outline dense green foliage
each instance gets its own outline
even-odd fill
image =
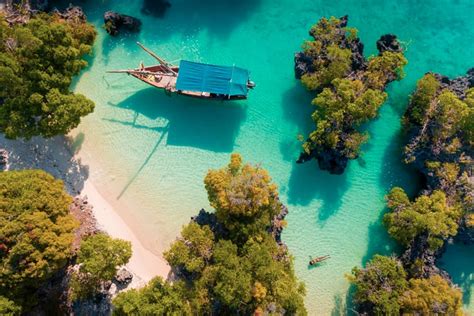
[[[456,234],[458,226],[457,222],[461,215],[461,210],[457,207],[449,206],[447,202],[445,193],[441,191],[435,191],[429,195],[422,195],[416,198],[415,202],[410,202],[408,197],[401,188],[396,187],[391,190],[387,197],[388,206],[392,211],[384,215],[384,222],[387,227],[389,234],[404,246],[409,246],[414,240],[418,236],[425,234],[429,245],[432,250],[438,249],[443,243],[445,239]]]
[[[80,266],[79,271],[75,273],[71,281],[71,285],[74,299],[82,298],[86,298],[96,293],[100,286],[101,282],[111,280],[116,275],[118,267],[126,264],[131,257],[132,253],[130,242],[119,239],[114,239],[103,233],[98,233],[84,239],[81,243],[80,248],[77,254],[77,262]]]
[[[181,316],[192,315],[191,309],[188,302],[182,298],[183,285],[181,281],[171,284],[162,280],[159,276],[149,282],[146,286],[138,290],[134,289],[119,294],[114,300],[114,306],[113,315],[121,316],[128,315],[158,315]]]
[[[359,155],[360,147],[367,139],[368,135],[361,133],[358,129],[362,124],[376,117],[380,106],[385,102],[387,95],[383,90],[390,81],[402,79],[403,75],[403,67],[408,63],[402,53],[386,51],[376,56],[370,57],[366,63],[366,67],[353,68],[355,52],[353,48],[358,46],[357,29],[345,27],[340,19],[332,17],[329,19],[323,18],[311,28],[310,33],[315,40],[303,42],[303,54],[312,60],[312,71],[304,73],[301,78],[302,83],[308,90],[320,92],[311,103],[317,107],[312,117],[316,127],[303,145],[305,155],[318,157],[322,152],[330,152],[337,157],[345,159],[354,159]]]
[[[364,309],[373,311],[376,315],[395,315],[399,313],[400,309],[400,305],[399,301],[402,294],[407,288],[406,273],[400,262],[393,258],[376,255],[366,264],[365,270],[355,267],[352,272],[351,281],[356,287],[356,291],[354,295],[354,301],[359,304],[367,304]]]
[[[346,34],[349,41],[355,41],[357,38],[357,30],[350,28],[340,28],[341,20],[334,17],[328,19],[323,17],[318,23],[312,26],[310,33],[314,39],[313,41],[305,41],[303,44],[303,50],[306,55],[313,58],[314,72],[306,73],[301,77],[302,84],[310,90],[318,90],[331,84],[334,79],[346,77],[351,69],[351,61],[352,53],[350,49],[342,46],[342,42],[346,39]]]
[[[0,315],[7,316],[15,316],[20,315],[21,311],[21,308],[13,302],[2,296],[0,296]]]
[[[66,20],[57,15],[37,14],[28,23],[9,26],[0,15],[0,130],[9,138],[23,137],[28,138],[37,135],[48,137],[66,133],[79,124],[80,118],[92,112],[94,107],[94,103],[82,95],[71,93],[69,87],[73,76],[86,66],[86,62],[82,59],[83,55],[89,53],[96,34],[93,26],[79,19],[73,18]]]
[[[196,314],[200,315],[261,314],[266,313],[296,315],[306,315],[303,302],[304,286],[298,282],[294,274],[292,260],[287,253],[286,248],[278,244],[268,230],[282,206],[279,201],[276,187],[272,182],[266,171],[257,166],[244,165],[240,156],[234,153],[227,167],[217,170],[210,170],[204,180],[211,205],[216,208],[215,225],[201,224],[193,222],[183,228],[181,236],[164,255],[181,280],[170,285],[157,278],[143,290],[122,293],[114,301],[117,315],[142,315],[156,308],[177,315]]]
[[[465,315],[462,311],[462,297],[461,292],[458,288],[454,288],[444,279],[440,275],[435,275],[427,279],[411,279],[409,282],[409,289],[404,293],[400,300],[403,307],[404,313],[428,315],[432,314],[455,315]]]
[[[354,300],[360,307],[361,311],[368,311],[372,314],[379,315],[440,315],[463,315],[462,310],[461,290],[453,287],[438,274],[426,279],[406,279],[407,274],[399,261],[394,258],[376,255],[366,264],[366,269],[354,268],[350,277],[351,282],[355,285],[356,291],[354,295]]]
[[[308,141],[304,143],[303,147],[307,153],[317,148],[340,148],[340,152],[345,156],[352,159],[358,157],[360,145],[367,140],[367,135],[359,132],[352,127],[358,126],[370,119],[376,117],[378,109],[387,97],[386,93],[379,90],[366,89],[361,80],[339,79],[332,80],[333,88],[326,88],[311,102],[319,108],[313,113],[312,117],[316,123],[316,130],[311,133]]]
[[[428,74],[418,81],[416,90],[411,97],[412,109],[405,114],[405,117],[408,117],[413,123],[422,124],[425,117],[425,111],[429,108],[432,101],[435,97],[440,86],[440,84],[433,74]]]
[[[266,170],[259,167],[247,164],[242,166],[241,156],[235,154],[231,156],[231,161],[227,168],[209,171],[204,181],[211,206],[215,208],[217,217],[230,233],[234,240],[245,241],[250,237],[260,233],[268,227],[273,217],[279,213],[281,209],[281,204],[278,199],[277,188],[275,184],[271,183],[271,179]]]
[[[0,172],[0,294],[22,304],[26,299],[30,304],[33,300],[30,294],[55,273],[66,265],[72,255],[71,246],[73,239],[73,231],[77,225],[76,221],[70,216],[68,207],[72,201],[71,197],[64,191],[63,183],[45,172],[37,170],[25,170],[21,171]]]

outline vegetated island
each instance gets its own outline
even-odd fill
[[[215,209],[215,213],[209,213],[203,210],[187,226],[183,227],[181,235],[164,254],[173,271],[172,283],[158,277],[141,289],[122,292],[113,300],[115,315],[147,315],[151,314],[170,315],[307,315],[303,302],[304,285],[298,282],[294,273],[292,259],[280,238],[281,231],[286,225],[284,218],[288,210],[279,200],[277,189],[266,171],[260,167],[243,163],[240,155],[232,154],[230,162],[226,167],[216,170],[210,170],[204,180],[210,204]]]
[[[357,36],[358,29],[347,27],[348,16],[338,18],[323,18],[311,28],[309,34],[314,39],[303,42],[303,51],[295,54],[295,75],[308,90],[316,92],[316,97],[311,103],[317,107],[312,116],[316,127],[303,144],[303,152],[299,155],[298,163],[303,163],[313,159],[317,160],[320,168],[334,174],[343,174],[349,159],[356,159],[359,155],[361,145],[368,140],[368,133],[362,133],[359,129],[362,124],[376,117],[380,107],[385,101],[388,95],[384,91],[388,83],[403,78],[403,67],[408,63],[403,54],[403,50],[395,35],[383,35],[377,42],[378,56],[372,56],[367,59],[363,56],[363,44]]]
[[[384,223],[389,233],[405,250],[400,257],[388,257],[377,255],[367,263],[365,269],[354,268],[350,278],[356,287],[354,298],[359,312],[373,314],[397,314],[401,313],[463,315],[461,290],[453,285],[447,273],[436,266],[436,260],[442,256],[446,240],[455,236],[455,241],[469,243],[474,242],[473,235],[474,181],[472,177],[474,129],[474,69],[470,69],[466,76],[451,80],[445,76],[429,73],[419,80],[403,119],[404,126],[408,139],[404,152],[406,163],[414,165],[424,177],[426,186],[412,202],[401,187],[394,187],[387,196],[387,205],[390,211],[384,216]]]

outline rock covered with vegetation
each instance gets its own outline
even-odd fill
[[[474,69],[470,69],[466,76],[452,79],[436,74],[429,73],[419,80],[404,117],[404,123],[409,139],[405,151],[405,161],[414,165],[422,174],[426,180],[427,186],[424,193],[428,194],[436,190],[440,190],[445,193],[448,203],[453,207],[459,207],[463,215],[459,218],[465,241],[474,241],[474,179],[472,173],[472,168],[474,161]]]
[[[108,11],[104,13],[104,26],[107,33],[113,36],[117,35],[124,30],[128,32],[139,32],[142,24],[140,20],[134,17],[128,15],[122,14],[112,11]]]
[[[298,282],[294,274],[292,260],[285,247],[278,244],[271,233],[272,220],[284,225],[280,216],[282,205],[278,198],[277,189],[266,171],[258,166],[243,163],[240,155],[233,154],[229,165],[221,169],[209,171],[204,181],[211,206],[215,208],[215,213],[211,214],[203,212],[182,230],[180,238],[174,242],[164,255],[175,273],[175,279],[172,284],[155,277],[144,289],[127,291],[118,295],[114,301],[115,315],[138,315],[151,313],[173,315],[190,315],[194,314],[213,315],[262,315],[266,314],[279,315],[306,315],[303,302],[304,286]]]
[[[33,14],[26,23],[8,24],[4,17],[0,15],[0,130],[7,138],[30,138],[36,135],[51,137],[56,135],[65,134],[78,125],[82,117],[92,112],[94,108],[94,103],[82,95],[70,92],[69,88],[73,76],[78,74],[87,64],[83,56],[91,51],[91,46],[94,41],[96,34],[94,27],[86,22],[82,11],[71,8],[67,11],[62,13],[58,12],[50,14],[41,13]]]
[[[311,28],[310,34],[313,39],[303,43],[303,51],[295,55],[295,75],[308,90],[316,92],[317,96],[312,102],[316,109],[312,116],[316,128],[303,143],[303,150],[297,162],[301,163],[317,158],[320,168],[335,174],[342,174],[349,160],[359,156],[361,146],[368,138],[367,134],[360,131],[361,125],[376,117],[380,106],[385,102],[387,95],[384,91],[387,84],[395,80],[400,80],[403,76],[403,68],[407,63],[400,45],[395,35],[383,35],[377,43],[380,54],[366,59],[363,55],[363,45],[357,35],[357,29],[347,27],[348,17],[338,18],[323,18]]]

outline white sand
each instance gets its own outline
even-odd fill
[[[87,196],[89,203],[94,206],[93,211],[98,223],[99,228],[105,231],[113,237],[130,241],[132,245],[133,255],[127,266],[130,271],[141,279],[146,282],[158,275],[166,278],[170,270],[169,266],[164,259],[145,249],[138,239],[119,215],[115,212],[111,206],[97,190],[91,181],[86,181],[82,194]]]
[[[141,286],[155,276],[167,277],[170,268],[162,257],[156,255],[145,248],[124,221],[107,201],[97,190],[92,182],[88,180],[90,167],[82,165],[80,158],[71,152],[70,141],[65,137],[57,137],[50,139],[35,137],[29,141],[18,140],[14,141],[6,139],[0,134],[0,148],[6,149],[9,153],[9,170],[30,169],[41,169],[64,181],[67,191],[73,196],[78,194],[87,195],[88,200],[93,207],[94,214],[97,220],[98,226],[112,237],[131,241],[133,254],[131,259],[127,266],[131,273],[138,277],[133,280],[131,287]]]

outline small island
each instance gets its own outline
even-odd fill
[[[372,56],[367,59],[363,56],[363,45],[357,35],[357,29],[348,27],[348,16],[338,18],[323,18],[311,28],[309,34],[314,39],[303,42],[303,51],[295,55],[295,75],[308,90],[316,92],[316,96],[311,103],[317,108],[311,117],[315,124],[315,129],[307,138],[303,145],[303,152],[299,155],[298,163],[303,163],[312,159],[316,159],[321,169],[326,170],[333,174],[343,174],[349,159],[356,159],[359,155],[361,145],[368,140],[368,134],[361,131],[360,126],[377,116],[378,110],[387,98],[387,94],[384,90],[389,82],[403,78],[403,67],[408,63],[403,54],[403,50],[395,35],[384,35],[377,42],[378,56]]]

